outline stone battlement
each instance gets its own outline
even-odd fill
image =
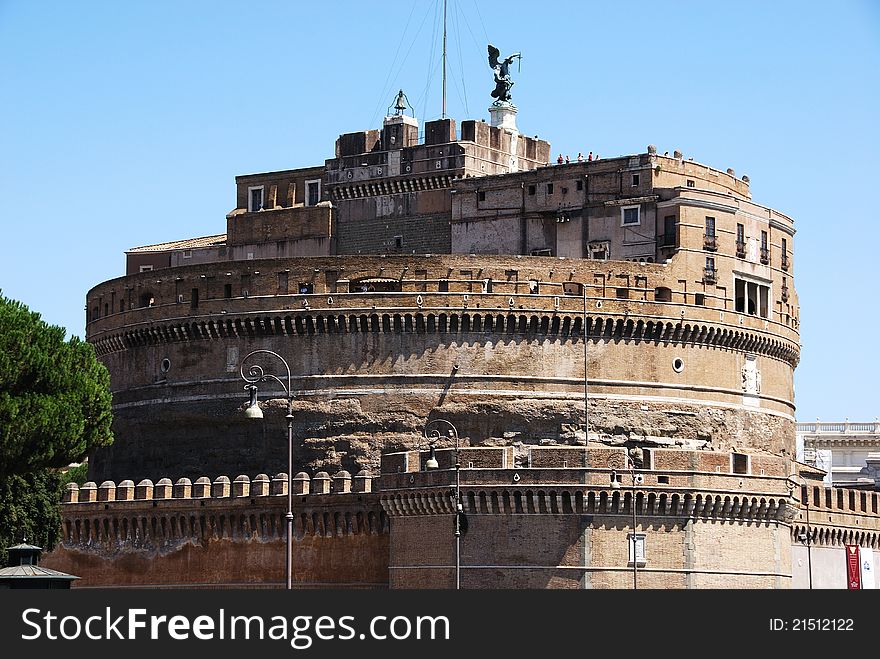
[[[176,499],[217,499],[280,496],[288,495],[288,475],[280,472],[270,479],[267,474],[259,474],[252,480],[246,475],[240,475],[232,481],[226,476],[219,476],[212,481],[207,477],[198,478],[195,482],[188,478],[180,478],[174,483],[168,478],[162,478],[155,483],[149,479],[143,479],[136,486],[132,480],[124,480],[117,484],[109,479],[98,485],[90,480],[81,487],[74,483],[68,483],[63,494],[63,504],[135,501],[156,501]],[[342,470],[331,476],[322,470],[312,478],[305,472],[298,472],[292,480],[293,488],[292,494],[299,496],[329,494],[369,493],[372,489],[372,477],[365,471],[360,471],[353,479],[349,472]]]

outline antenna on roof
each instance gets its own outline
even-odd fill
[[[446,119],[446,73],[447,51],[446,45],[447,39],[447,0],[444,0],[443,29],[443,41],[442,64],[442,109],[441,118]]]

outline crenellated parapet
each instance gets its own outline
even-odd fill
[[[772,522],[789,523],[796,513],[786,475],[787,461],[771,456],[663,449],[643,449],[640,467],[632,471],[638,482],[632,483],[630,473],[623,469],[628,455],[625,448],[585,447],[534,447],[517,456],[512,448],[467,448],[459,450],[460,470],[459,475],[463,509],[468,515],[633,515],[633,500],[637,516],[763,523]],[[412,451],[383,455],[381,486],[383,508],[392,516],[450,515],[454,510],[454,448],[441,448],[434,452],[440,468],[432,471],[423,470],[428,453]],[[619,487],[611,487],[611,473],[617,474]],[[743,464],[744,473],[734,473]]]
[[[288,474],[279,473],[272,477],[262,473],[252,479],[242,474],[231,481],[228,477],[171,480],[165,477],[154,483],[147,478],[135,485],[133,481],[76,484],[68,483],[63,495],[63,546],[102,552],[130,549],[169,548],[188,541],[204,545],[216,540],[226,539],[242,542],[263,542],[284,537],[288,487]],[[387,533],[387,521],[376,496],[371,493],[373,478],[364,471],[352,477],[346,470],[331,476],[322,471],[311,477],[303,471],[293,477],[294,532],[299,539],[308,536],[335,537],[350,535]]]
[[[792,541],[806,543],[807,535],[811,545],[822,547],[841,547],[845,544],[855,544],[876,549],[880,547],[880,492],[873,490],[815,485],[802,485],[795,494],[800,501],[791,527]]]

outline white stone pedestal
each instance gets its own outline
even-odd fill
[[[489,109],[490,117],[490,125],[514,132],[518,132],[515,121],[517,109],[513,104],[507,103],[495,105],[494,103]]]

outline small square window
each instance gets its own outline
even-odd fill
[[[546,192],[548,195],[552,195],[554,191],[554,184],[549,182],[546,186]]]
[[[533,197],[536,193],[536,186],[532,184],[528,186],[528,194]]]
[[[184,250],[182,254],[182,258],[187,259],[193,258],[192,257],[192,251],[188,249]]]
[[[621,209],[622,219],[622,225],[638,225],[640,222],[639,213],[639,209],[638,205],[633,207],[625,207]]]
[[[749,473],[749,456],[745,454],[733,453],[731,465],[732,469],[732,473],[745,475]]]
[[[640,175],[638,174],[633,174],[632,177],[632,187],[638,187],[640,182]]]
[[[705,294],[701,293],[696,293],[695,296],[695,304],[699,306],[705,306]]]
[[[688,188],[689,187],[691,188],[695,187],[695,181],[693,180],[688,179],[686,183]]]
[[[438,282],[438,292],[448,292],[448,288],[449,284],[448,280],[443,279]]]
[[[309,282],[300,282],[298,289],[300,294],[313,294],[313,284]]]
[[[153,270],[153,266],[151,265],[141,265],[139,268],[139,272],[143,273],[144,272],[149,272]]]
[[[403,237],[402,235],[398,235],[394,237],[394,243],[395,249],[402,249]]]
[[[478,201],[485,201],[486,196],[485,191],[478,191]]]

